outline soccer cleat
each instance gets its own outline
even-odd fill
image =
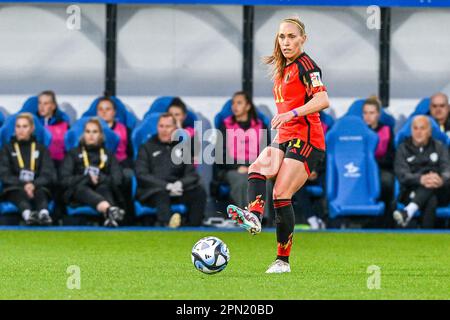
[[[178,213],[174,213],[171,217],[169,221],[168,227],[171,228],[176,228],[180,227],[181,223],[181,215]]]
[[[410,219],[406,211],[404,210],[395,210],[393,214],[393,217],[397,224],[402,227],[406,227],[408,224],[410,220]]]
[[[276,273],[289,273],[291,272],[289,263],[283,261],[279,259],[276,260],[271,264],[266,272],[267,274]]]
[[[228,216],[238,225],[242,227],[248,231],[252,234],[255,235],[261,232],[261,224],[260,219],[256,215],[251,212],[242,209],[234,205],[228,205],[227,210]]]

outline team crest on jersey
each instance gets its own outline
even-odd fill
[[[286,76],[285,79],[285,83],[288,83],[290,79],[291,73],[290,71]]]
[[[323,84],[321,80],[320,73],[318,72],[312,72],[311,74],[310,72],[311,85],[314,87],[318,87],[323,86]]]

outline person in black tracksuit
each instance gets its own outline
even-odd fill
[[[438,206],[444,206],[448,204],[450,193],[450,164],[447,146],[445,146],[440,142],[431,138],[431,125],[427,116],[416,116],[412,123],[412,136],[403,142],[398,148],[395,158],[394,169],[401,186],[399,201],[407,205],[404,210],[395,210],[394,217],[398,224],[404,227],[408,224],[418,209],[422,211],[422,228],[433,228],[435,220],[435,211]]]
[[[9,144],[5,145],[0,152],[0,177],[3,187],[3,198],[17,206],[26,224],[31,225],[39,224],[44,225],[50,225],[52,222],[49,212],[50,189],[56,180],[56,176],[53,162],[48,151],[45,146],[37,142],[33,135],[34,129],[34,123],[33,116],[28,113],[22,113],[16,117],[15,133]]]
[[[169,114],[163,114],[158,121],[158,135],[153,137],[143,145],[139,149],[138,157],[135,164],[135,168],[138,185],[136,197],[142,204],[157,208],[158,212],[157,218],[158,224],[163,226],[178,227],[181,223],[181,215],[178,213],[171,214],[170,205],[176,203],[185,203],[188,208],[187,224],[193,226],[201,225],[206,204],[206,193],[201,185],[199,176],[195,169],[194,165],[190,163],[190,157],[183,156],[181,145],[176,142],[171,141],[172,134],[176,129],[176,120]]]
[[[84,205],[88,205],[104,215],[105,219],[104,225],[110,227],[117,227],[119,221],[123,220],[125,212],[119,206],[120,193],[118,189],[122,182],[122,172],[114,154],[104,148],[104,137],[101,125],[97,118],[91,118],[85,125],[84,133],[79,146],[69,151],[65,158],[60,170],[61,182],[64,187],[64,199],[67,204]]]

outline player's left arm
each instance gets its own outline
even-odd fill
[[[308,115],[325,109],[329,107],[329,102],[328,95],[326,91],[322,91],[314,94],[312,99],[304,105],[285,113],[277,114],[272,120],[272,128],[277,129],[284,123],[289,121],[295,117],[299,117]]]
[[[278,129],[282,124],[287,122],[296,117],[306,116],[313,113],[319,112],[329,107],[329,103],[330,104],[326,88],[322,82],[321,77],[321,71],[316,65],[313,70],[306,72],[301,76],[303,84],[305,85],[307,96],[310,97],[309,101],[305,104],[294,109],[288,112],[276,115],[272,120],[272,129]]]

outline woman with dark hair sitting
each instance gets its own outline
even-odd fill
[[[179,97],[175,97],[171,102],[167,111],[171,115],[175,118],[176,122],[177,128],[182,130],[186,133],[190,140],[191,152],[191,159],[194,165],[200,162],[197,160],[200,153],[201,152],[199,139],[196,135],[195,129],[193,127],[185,125],[185,121],[187,117],[188,112],[186,104]]]
[[[87,205],[102,213],[105,219],[104,226],[118,227],[118,221],[122,221],[125,213],[122,209],[117,206],[118,189],[122,181],[122,174],[116,157],[104,147],[104,135],[100,121],[96,118],[91,118],[85,125],[84,132],[79,146],[69,151],[64,160],[61,170],[62,183],[65,189],[64,199],[66,203],[74,203],[80,205]]]
[[[50,156],[54,160],[56,167],[60,165],[64,159],[65,153],[64,137],[69,128],[69,123],[64,120],[62,113],[58,107],[55,92],[48,90],[40,93],[38,97],[38,111],[36,115],[40,121],[52,135],[52,140],[49,148]]]
[[[231,189],[230,193],[231,197],[236,205],[242,207],[247,206],[248,202],[247,196],[248,174],[249,165],[256,159],[259,153],[267,143],[269,133],[266,126],[257,116],[256,109],[249,95],[244,92],[237,92],[233,95],[232,102],[232,115],[226,118],[219,129],[222,134],[223,140],[223,153],[224,163],[218,165],[218,171],[219,180],[224,180],[229,183]]]
[[[28,113],[23,113],[16,116],[15,129],[15,134],[12,138],[9,144],[5,145],[1,151],[0,160],[0,178],[3,185],[3,191],[4,199],[11,202],[18,207],[26,224],[31,225],[37,224],[50,225],[52,222],[48,209],[50,196],[50,189],[52,185],[56,180],[56,176],[53,162],[48,151],[45,146],[37,142],[33,135],[35,127],[32,114]]]
[[[108,125],[119,137],[119,144],[116,151],[116,157],[121,167],[126,168],[133,168],[133,151],[130,138],[131,136],[130,130],[122,123],[116,121],[116,106],[113,100],[109,97],[106,96],[99,99],[97,106],[97,116],[105,121]]]

